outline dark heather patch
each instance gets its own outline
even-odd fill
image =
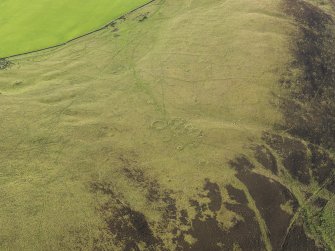
[[[140,165],[136,160],[130,160],[120,155],[120,159],[122,163],[121,170],[126,177],[146,192],[146,197],[149,203],[153,203],[160,212],[162,216],[159,222],[158,221],[155,225],[157,233],[171,234],[173,235],[172,242],[174,243],[176,250],[185,250],[188,246],[188,245],[184,238],[185,233],[185,229],[189,229],[191,226],[191,222],[188,217],[188,212],[184,209],[179,211],[176,204],[176,200],[173,196],[173,191],[164,189],[159,185],[158,181],[145,174]],[[208,188],[210,193],[216,195],[215,183],[209,182]],[[207,210],[206,205],[201,205],[203,211]],[[194,199],[194,205],[200,206],[200,204]],[[216,205],[215,199],[211,204]]]
[[[319,197],[317,198],[313,201],[313,205],[319,208],[324,208],[327,204],[328,202],[329,201],[323,198]]]
[[[230,166],[231,166],[237,170],[238,171],[246,171],[254,169],[255,167],[248,159],[247,157],[242,155],[237,157],[233,160],[229,162]]]
[[[261,237],[262,235],[254,211],[248,207],[248,201],[244,192],[231,186],[227,186],[227,190],[231,198],[235,200],[238,204],[233,204],[225,203],[226,208],[234,212],[243,217],[243,221],[237,221],[236,219],[236,224],[231,228],[230,228],[226,238],[227,240],[225,244],[225,250],[233,250],[234,243],[237,243],[242,250],[265,250],[263,241]]]
[[[201,204],[196,200],[191,199],[190,202],[189,200],[191,206],[194,207],[195,211],[196,210],[197,217],[201,217],[202,214],[206,211],[207,205],[205,204]]]
[[[0,59],[0,70],[4,70],[12,65],[12,63],[6,59]]]
[[[281,243],[284,238],[292,216],[282,210],[281,205],[288,203],[290,203],[294,211],[296,211],[298,204],[296,199],[292,193],[285,187],[276,181],[255,173],[248,169],[244,169],[240,167],[236,167],[236,163],[232,166],[239,172],[235,175],[240,181],[244,183],[253,199],[255,200],[256,205],[267,225],[269,232],[271,244],[274,250],[279,250]]]
[[[117,245],[122,250],[140,250],[140,243],[145,246],[145,250],[169,250],[157,233],[173,235],[172,241],[174,245],[173,250],[190,251],[200,251],[232,250],[236,244],[244,250],[264,250],[264,245],[261,238],[261,234],[257,220],[254,213],[248,206],[248,201],[243,191],[230,186],[226,187],[234,203],[224,203],[219,185],[207,179],[204,182],[203,191],[199,195],[199,200],[196,198],[190,200],[190,205],[196,210],[196,217],[190,218],[187,209],[178,210],[175,200],[169,191],[159,190],[159,204],[166,205],[158,210],[162,210],[162,217],[160,221],[150,224],[146,219],[143,213],[136,211],[123,201],[122,196],[114,192],[112,184],[98,182],[92,183],[91,190],[96,193],[101,193],[107,195],[109,200],[101,205],[98,209],[106,223],[106,231],[109,235],[110,241]],[[224,204],[228,210],[232,210],[243,218],[242,220],[236,218],[233,226],[228,230],[223,228],[222,223],[217,218],[217,214],[221,210],[222,204]],[[124,171],[128,176],[142,184],[146,184],[147,178],[139,172],[133,172],[131,168]],[[190,235],[197,240],[191,244],[186,241],[185,236]],[[104,250],[98,247],[94,250]],[[199,202],[205,198],[205,202]]]
[[[191,199],[190,203],[195,209],[197,213],[196,217],[192,221],[192,228],[186,232],[198,240],[192,245],[185,243],[180,250],[201,251],[206,251],[233,250],[235,244],[238,244],[242,250],[264,250],[264,245],[261,236],[259,226],[254,213],[248,206],[246,197],[243,191],[236,189],[231,186],[227,188],[232,199],[236,201],[236,204],[224,203],[227,209],[231,210],[243,217],[244,220],[236,220],[235,225],[228,230],[225,230],[217,218],[217,213],[221,208],[222,199],[219,186],[215,183],[206,180],[204,187],[204,189],[207,193],[207,197],[210,202],[203,204]],[[209,210],[214,214],[205,214]]]
[[[180,212],[180,216],[179,219],[182,224],[187,225],[189,223],[188,218],[188,214],[186,210],[184,209],[183,208]]]
[[[302,183],[306,185],[310,183],[310,179],[311,179],[307,165],[307,157],[305,152],[299,151],[294,151],[290,153],[289,153],[287,157],[283,160],[283,164],[287,170],[288,170],[291,175]]]
[[[139,244],[144,243],[147,250],[161,250],[162,246],[162,241],[155,237],[145,217],[142,213],[132,209],[130,206],[122,202],[118,195],[113,190],[110,184],[96,182],[91,185],[92,192],[100,192],[109,196],[109,200],[105,203],[101,205],[99,209],[107,225],[107,229],[115,243],[123,249],[121,250],[139,250]]]
[[[135,165],[133,166],[123,167],[122,170],[126,177],[147,190],[147,192],[146,197],[148,201],[153,202],[158,202],[163,199],[162,198],[162,194],[161,189],[159,184],[156,180],[152,179],[151,179],[144,174],[144,172]]]
[[[326,187],[326,189],[335,194],[335,179],[333,175],[332,178],[332,179]]]
[[[260,145],[258,145],[253,148],[255,157],[258,162],[266,169],[270,170],[273,174],[278,174],[278,170],[277,163],[276,159],[271,152],[267,147]]]
[[[291,71],[298,69],[302,71],[301,76],[294,80],[291,85],[285,86],[290,90],[291,96],[282,102],[283,113],[285,116],[285,123],[284,128],[293,135],[301,138],[314,144],[321,145],[327,148],[335,149],[335,64],[335,48],[334,43],[335,39],[334,22],[331,16],[327,14],[319,8],[305,1],[297,0],[285,0],[283,6],[285,12],[296,20],[299,30],[299,34],[292,45],[292,52],[295,57],[295,61],[290,65],[289,75]]]
[[[209,217],[204,220],[197,218],[192,221],[192,228],[189,232],[193,237],[197,239],[196,243],[189,247],[188,250],[197,251],[202,251],[206,250],[210,251],[229,250],[233,250],[234,244],[238,244],[242,250],[263,250],[264,246],[258,224],[254,213],[247,205],[227,204],[226,207],[242,216],[245,221],[237,221],[235,225],[227,231],[223,230],[218,221],[213,217]]]
[[[92,182],[90,187],[92,192],[97,193],[97,192],[101,192],[102,193],[110,196],[113,197],[117,198],[117,196],[113,190],[110,184],[106,182]]]
[[[309,148],[311,153],[311,157],[310,160],[313,176],[320,185],[322,185],[330,176],[332,172],[335,168],[335,162],[326,151],[315,145],[311,144],[309,144]]]
[[[262,139],[283,158],[287,157],[291,152],[295,151],[299,151],[303,152],[307,155],[307,150],[305,145],[299,140],[281,136],[281,135],[271,133],[267,132],[263,132]]]
[[[175,236],[173,239],[174,243],[176,246],[175,250],[178,251],[191,251],[190,248],[190,247],[189,243],[185,241],[184,237],[184,233],[182,231],[180,234],[176,235]]]
[[[299,140],[281,136],[276,134],[272,134],[267,132],[265,132],[262,137],[265,142],[280,155],[283,159],[283,164],[292,176],[299,181],[304,184],[309,184],[311,179],[309,172],[307,154],[307,149],[305,145]]]
[[[138,183],[144,183],[145,181],[145,179],[143,171],[139,169],[135,169],[130,167],[123,167],[123,171],[126,177]]]
[[[288,251],[322,251],[327,249],[319,247],[318,247],[313,239],[309,238],[306,234],[303,226],[298,224],[295,224],[290,230],[281,248],[277,250]]]
[[[112,217],[106,219],[107,224],[110,232],[116,236],[117,241],[125,243],[125,247],[133,246],[140,242],[144,242],[147,247],[153,247],[157,244],[157,240],[154,236],[145,217],[142,213],[135,211],[128,207],[123,206],[119,208],[113,215]]]
[[[146,190],[146,197],[149,203],[163,204],[164,206],[163,211],[163,215],[162,228],[165,228],[172,220],[176,220],[177,216],[176,200],[170,195],[174,192],[162,189],[157,181],[146,176],[142,170],[134,166],[130,166],[128,167],[123,167],[123,171],[126,177],[133,181],[139,185]]]
[[[223,250],[222,246],[226,239],[225,233],[220,226],[217,220],[213,217],[209,217],[203,220],[197,217],[196,219],[192,220],[192,229],[188,233],[198,240],[188,248],[188,250],[197,251],[209,250],[214,251],[218,251]]]
[[[158,202],[166,195],[161,194],[165,192],[162,192],[159,184],[157,180],[151,178],[145,175],[144,171],[140,168],[140,164],[135,160],[126,158],[122,155],[118,158],[121,160],[122,165],[121,170],[127,178],[134,182],[143,188],[147,190],[147,192],[146,197],[149,202]]]
[[[221,207],[222,203],[222,199],[221,195],[220,188],[218,185],[218,184],[210,182],[211,181],[207,180],[206,181],[204,188],[208,193],[208,198],[210,199],[210,203],[208,205],[209,209],[214,212],[219,211]]]
[[[158,233],[165,233],[172,234],[175,236],[172,240],[176,247],[185,247],[186,243],[184,239],[184,235],[180,229],[182,227],[187,228],[189,224],[187,212],[185,209],[182,213],[179,212],[177,207],[176,202],[172,195],[174,192],[163,188],[159,185],[158,181],[150,177],[144,173],[139,164],[136,160],[129,160],[121,156],[119,160],[122,160],[122,167],[121,169],[125,176],[133,182],[142,189],[146,190],[146,197],[149,203],[153,203],[162,215],[161,219],[156,225]],[[178,220],[183,217],[183,220]]]
[[[231,199],[241,204],[247,204],[248,202],[246,197],[244,191],[233,187],[232,185],[227,185],[226,188]]]
[[[177,218],[177,213],[176,200],[170,196],[170,195],[167,191],[166,193],[165,191],[164,196],[162,199],[163,203],[164,201],[166,205],[166,208],[163,217],[168,221],[176,220]]]
[[[285,235],[287,229],[290,223],[292,216],[282,210],[281,205],[285,204],[289,202],[293,208],[294,211],[296,211],[298,205],[294,195],[290,193],[288,189],[283,186],[279,183],[273,180],[271,180],[263,176],[251,172],[243,175],[239,175],[237,176],[247,187],[252,197],[254,198],[256,205],[265,221],[270,233],[270,239],[272,245],[275,251],[280,247],[281,242]]]
[[[152,202],[159,201],[161,197],[160,188],[160,187],[157,181],[152,181],[148,183],[148,185],[147,190],[148,188],[147,196],[146,196],[149,201]]]

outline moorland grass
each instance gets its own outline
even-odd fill
[[[271,1],[272,7],[261,1],[185,1],[161,1],[127,17],[127,21],[118,23],[117,30],[112,27],[61,48],[12,60],[14,65],[1,73],[0,82],[1,100],[1,142],[6,142],[0,153],[1,183],[2,197],[8,202],[0,205],[0,225],[7,226],[1,230],[1,248],[20,250],[53,250],[72,249],[91,250],[97,241],[113,250],[113,243],[101,237],[109,234],[97,210],[106,196],[93,196],[90,190],[90,183],[97,182],[107,184],[122,195],[122,200],[145,215],[149,222],[160,222],[164,202],[148,203],[146,199],[146,186],[133,181],[123,174],[124,167],[142,170],[149,180],[156,180],[160,186],[168,191],[181,191],[174,194],[178,208],[185,208],[191,216],[195,214],[188,205],[188,198],[198,197],[197,190],[206,178],[218,182],[222,186],[232,183],[241,186],[226,163],[237,154],[245,151],[244,146],[250,139],[257,140],[263,131],[270,128],[282,117],[269,103],[272,97],[271,91],[276,91],[277,73],[289,57],[285,44],[287,22],[278,22],[276,1]],[[229,225],[235,214],[223,210],[218,217]],[[173,250],[172,235],[161,233],[160,237]],[[263,235],[266,240],[266,229],[261,222]],[[142,15],[148,15],[147,20],[140,22]]]
[[[175,210],[178,217],[183,209],[192,221],[197,213],[190,200],[206,203],[208,198],[203,190],[204,180],[218,183],[224,204],[228,202],[237,203],[229,197],[226,186],[231,185],[245,191],[249,206],[255,213],[266,251],[272,249],[266,223],[246,187],[236,176],[229,163],[237,155],[253,156],[248,144],[264,144],[261,138],[264,131],[271,131],[282,119],[277,97],[287,94],[279,89],[279,81],[293,57],[289,51],[291,35],[295,30],[292,20],[282,14],[277,0],[259,1],[236,0],[232,1],[206,0],[188,1],[171,0],[156,2],[118,21],[116,25],[59,48],[11,59],[12,63],[9,68],[0,72],[0,198],[5,203],[0,203],[0,250],[124,250],[109,225],[124,217],[126,222],[118,228],[127,230],[127,215],[112,216],[118,212],[114,206],[126,206],[144,216],[152,231],[169,250],[176,250],[174,227],[181,229],[177,218],[166,220],[167,212]],[[277,177],[257,164],[256,172],[286,185],[301,202],[305,200],[300,184],[286,177],[285,167],[279,165],[281,176]],[[231,228],[242,215],[223,207],[216,213],[222,227]],[[322,217],[327,221],[324,239],[330,239],[334,228],[333,222],[326,219],[333,216],[326,210]],[[119,234],[126,239],[139,238],[126,232]],[[189,235],[184,239],[191,244],[197,241]],[[308,192],[313,192],[316,187],[301,187]],[[147,250],[144,242],[139,242],[140,250]],[[284,204],[286,212],[292,211],[288,204]],[[207,210],[207,218],[214,213]],[[280,156],[275,156],[280,164]]]

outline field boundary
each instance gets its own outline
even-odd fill
[[[113,19],[106,24],[96,29],[83,34],[75,37],[66,41],[65,42],[50,46],[39,49],[26,52],[22,53],[15,54],[8,56],[4,57],[0,57],[0,60],[9,60],[9,59],[17,57],[31,54],[61,47],[85,37],[103,30],[109,27],[114,22],[123,18],[128,15],[137,11],[147,6],[156,1],[157,0],[150,0],[150,1],[144,4],[140,5],[140,6],[125,13],[118,17]]]

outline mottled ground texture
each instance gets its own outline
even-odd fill
[[[265,0],[157,0],[149,5],[115,21],[107,28],[70,44],[48,51],[0,60],[0,250],[174,250],[205,251],[228,250],[287,250],[298,251],[335,250],[335,176],[335,6],[333,1]]]

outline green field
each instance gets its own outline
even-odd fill
[[[88,250],[103,251],[278,251],[335,250],[335,183],[334,179],[335,161],[335,103],[334,99],[335,59],[335,32],[332,20],[335,16],[335,6],[329,1],[270,0],[157,0],[127,15],[106,28],[60,47],[0,61],[0,251]],[[99,15],[91,15],[93,20]]]
[[[129,1],[119,0],[87,0],[83,1],[79,0],[33,0],[29,1],[15,0],[2,0],[0,3],[0,32],[1,36],[0,45],[0,58],[43,48],[65,42],[75,37],[99,28],[114,19],[141,5],[145,4],[149,0],[133,0]]]

